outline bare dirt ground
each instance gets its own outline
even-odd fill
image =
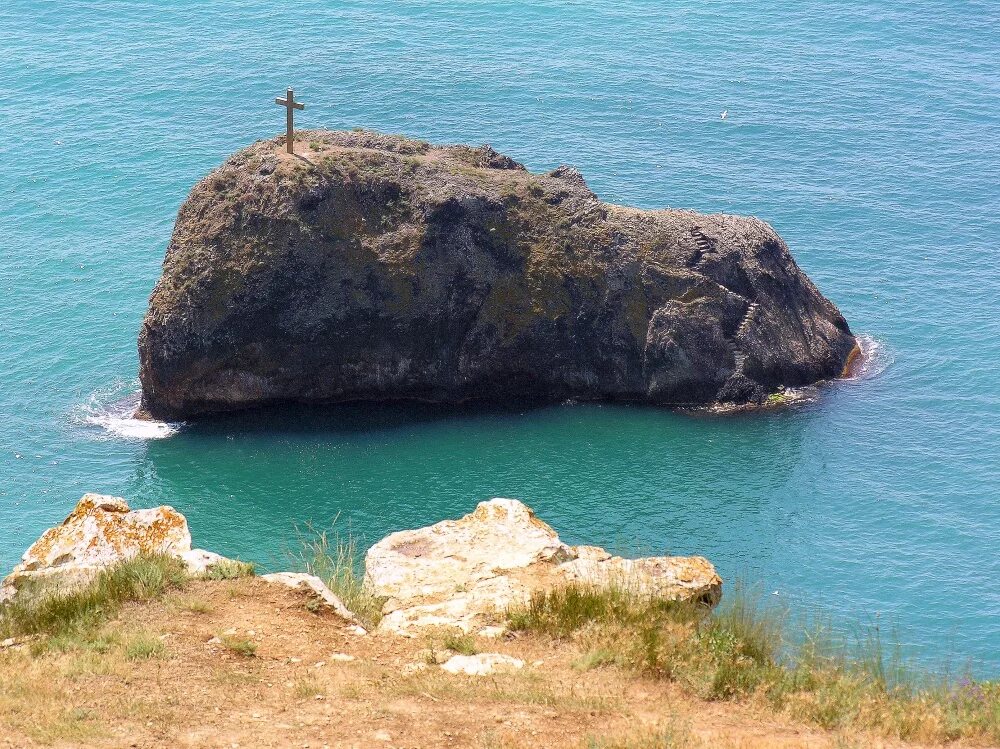
[[[0,747],[331,747],[430,747],[619,747],[822,748],[919,746],[809,728],[735,704],[700,702],[666,682],[636,677],[613,666],[582,670],[573,665],[580,655],[572,646],[530,637],[474,642],[479,652],[504,652],[526,661],[525,669],[509,674],[476,677],[449,675],[432,662],[445,653],[443,639],[352,635],[335,616],[312,613],[303,594],[252,579],[191,583],[186,590],[150,604],[130,606],[104,629],[106,640],[91,649],[31,654],[29,644],[0,650]]]

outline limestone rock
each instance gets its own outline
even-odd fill
[[[182,559],[192,574],[201,573],[224,558],[211,552],[191,548],[191,537],[185,517],[169,506],[131,510],[124,498],[88,493],[82,497],[74,509],[61,525],[48,529],[23,555],[21,561],[0,585],[0,602],[13,597],[17,590],[32,581],[48,580],[65,586],[88,582],[99,570],[139,554],[168,554]]]
[[[567,579],[599,586],[617,585],[643,594],[673,599],[697,598],[704,590],[705,581],[715,574],[714,568],[704,557],[657,557],[638,559],[626,559],[608,555],[603,559],[580,557],[559,567]]]
[[[185,564],[190,574],[195,575],[199,575],[208,572],[210,568],[222,561],[227,561],[226,558],[214,552],[201,549],[193,549],[176,554]]]
[[[631,560],[613,556],[598,547],[565,545],[552,528],[536,517],[532,510],[517,500],[496,498],[479,504],[475,511],[458,520],[447,520],[428,527],[394,533],[372,546],[366,554],[366,585],[373,594],[388,598],[378,630],[411,636],[424,627],[453,627],[468,632],[486,631],[496,637],[496,625],[507,608],[527,602],[533,592],[576,581],[599,586],[620,585],[671,600],[692,600],[714,605],[721,597],[721,580],[712,565],[702,557],[655,557]]]
[[[261,576],[261,580],[271,583],[283,585],[287,587],[309,593],[325,608],[356,627],[357,634],[365,634],[366,632],[355,616],[329,588],[319,577],[306,573],[280,572]]]
[[[840,375],[856,343],[845,319],[800,270],[775,229],[755,218],[674,210],[642,210],[601,202],[576,170],[565,167],[537,175],[488,147],[440,146],[376,132],[301,132],[307,151],[289,156],[278,141],[262,141],[236,154],[194,187],[181,209],[138,339],[143,414],[169,420],[284,401],[315,403],[412,399],[426,402],[612,400],[674,405],[763,404],[771,393]]]
[[[400,531],[392,534],[371,547],[366,556],[366,575],[377,586],[378,594],[394,598],[408,598],[456,593],[456,587],[496,579],[496,570],[527,567],[539,562],[565,561],[574,557],[570,548],[561,542],[553,529],[535,516],[532,510],[516,500],[498,498],[479,504],[475,511],[458,520],[446,520],[426,528]]]
[[[483,653],[469,656],[461,655],[455,655],[439,667],[452,674],[461,674],[473,676],[483,676],[501,672],[508,672],[518,670],[524,667],[524,661],[504,654],[494,653]]]

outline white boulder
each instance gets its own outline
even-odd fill
[[[46,581],[66,585],[82,584],[90,580],[102,569],[140,554],[166,554],[180,558],[192,574],[201,573],[224,558],[216,554],[191,548],[191,537],[185,517],[168,505],[147,509],[131,510],[123,498],[89,493],[84,495],[63,523],[46,531],[23,555],[21,561],[0,585],[0,602],[13,597],[18,589],[33,581]]]
[[[355,633],[360,634],[366,634],[366,630],[362,627],[356,617],[328,587],[319,577],[307,573],[285,572],[262,575],[261,580],[271,583],[280,585],[305,592],[312,596],[324,608],[355,626]]]
[[[447,520],[425,528],[395,532],[372,546],[366,554],[366,586],[374,595],[388,598],[378,630],[412,636],[420,629],[433,626],[457,628],[467,632],[489,631],[495,636],[495,626],[508,608],[528,602],[533,593],[575,581],[590,585],[626,587],[670,600],[691,600],[713,605],[720,599],[722,582],[711,563],[701,557],[655,557],[631,560],[613,556],[600,547],[565,545],[551,527],[536,517],[533,511],[518,500],[497,498],[479,504],[475,511],[458,520]]]

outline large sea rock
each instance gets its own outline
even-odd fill
[[[572,399],[634,401],[674,405],[757,404],[782,387],[800,386],[840,375],[857,344],[844,318],[799,269],[783,241],[769,225],[756,218],[675,210],[642,210],[601,202],[576,170],[564,166],[541,176],[487,147],[435,146],[415,139],[364,132],[300,132],[297,154],[285,154],[282,139],[259,142],[235,155],[196,185],[183,205],[139,337],[142,412],[155,418],[176,419],[270,403],[406,399],[450,403],[479,399],[512,402]]]

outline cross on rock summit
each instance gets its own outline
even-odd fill
[[[287,88],[285,99],[279,98],[275,99],[276,104],[282,106],[286,107],[286,149],[289,154],[294,153],[294,142],[293,113],[295,109],[301,110],[305,107],[304,103],[294,102],[294,96],[293,89]]]

